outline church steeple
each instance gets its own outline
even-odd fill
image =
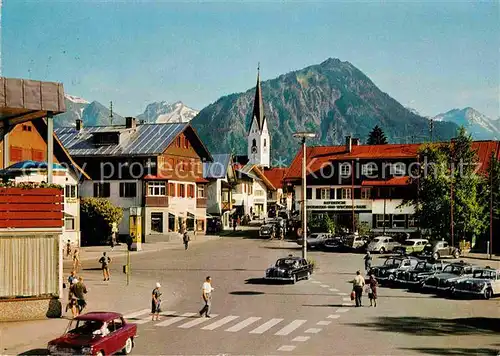
[[[260,131],[263,131],[264,123],[266,119],[265,115],[264,110],[262,95],[260,79],[260,62],[258,65],[257,81],[254,102],[251,126],[252,126],[254,119],[257,123],[257,126]]]

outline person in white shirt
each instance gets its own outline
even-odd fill
[[[355,299],[356,307],[361,307],[362,305],[362,296],[363,288],[365,284],[365,278],[361,275],[359,269],[356,273],[356,276],[352,282],[353,284],[353,291],[355,294]]]
[[[205,313],[206,318],[210,318],[211,302],[211,294],[214,289],[211,284],[211,277],[207,276],[205,281],[202,286],[202,296],[204,303],[203,307],[199,312],[201,318]]]

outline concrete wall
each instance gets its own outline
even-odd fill
[[[18,321],[51,318],[59,318],[62,314],[62,305],[60,300],[56,298],[24,298],[22,299],[14,299],[0,300],[0,321]]]

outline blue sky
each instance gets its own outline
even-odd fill
[[[406,106],[415,108],[425,115],[434,115],[453,108],[471,106],[493,118],[500,117],[499,91],[500,69],[500,10],[498,1],[444,2],[386,2],[240,1],[199,1],[195,2],[90,0],[3,0],[2,21],[2,75],[63,82],[67,93],[98,101],[106,105],[112,100],[116,111],[123,115],[135,115],[143,111],[147,103],[163,100],[171,102],[179,100],[196,109],[200,109],[224,95],[244,91],[255,85],[257,63],[261,62],[261,73],[264,80],[335,57],[352,63],[372,79],[376,85]]]

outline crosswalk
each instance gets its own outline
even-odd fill
[[[225,332],[233,333],[242,332],[260,335],[266,333],[272,334],[278,336],[287,336],[297,331],[307,323],[305,319],[287,320],[280,318],[272,318],[268,319],[258,316],[243,317],[235,315],[220,316],[217,314],[211,314],[211,318],[199,317],[198,313],[189,312],[185,313],[178,313],[174,311],[165,311],[160,314],[160,321],[152,321],[149,309],[142,309],[123,316],[131,323],[142,324],[151,323],[156,327],[176,327],[182,329],[190,329],[197,328],[207,331],[221,330]]]

